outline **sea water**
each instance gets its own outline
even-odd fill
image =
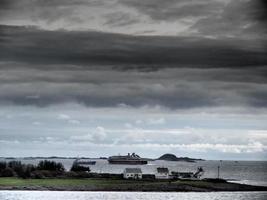
[[[0,191],[0,199],[3,200],[64,200],[125,200],[166,200],[190,200],[194,199],[201,200],[259,200],[267,200],[267,192],[221,192],[197,193],[193,192],[187,193],[183,192],[173,193],[166,193],[158,192],[160,193],[152,192],[73,192],[43,191]]]

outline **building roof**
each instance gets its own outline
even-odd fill
[[[157,167],[157,172],[160,173],[169,173],[169,172],[168,168],[160,167],[158,169]]]
[[[125,173],[142,173],[141,169],[139,168],[125,168]]]

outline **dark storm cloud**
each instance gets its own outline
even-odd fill
[[[246,41],[242,40],[236,40],[202,39],[195,37],[134,36],[96,32],[80,31],[48,31],[30,27],[0,26],[0,67],[1,71],[0,78],[0,104],[10,104],[44,106],[73,102],[95,107],[112,107],[122,105],[127,105],[135,107],[144,106],[161,106],[173,109],[181,109],[215,106],[267,107],[266,67],[267,61],[265,48],[259,40]]]
[[[1,97],[2,103],[8,103],[8,102],[20,105],[28,105],[45,106],[53,104],[60,104],[70,102],[74,102],[83,104],[87,106],[98,107],[111,107],[125,105],[136,107],[149,105],[150,106],[155,106],[159,105],[168,107],[169,108],[187,108],[209,106],[213,105],[212,99],[206,97],[207,93],[196,88],[202,89],[193,85],[182,84],[172,85],[163,86],[159,86],[155,84],[147,85],[144,83],[141,84],[124,82],[123,84],[117,84],[110,82],[110,83],[101,85],[89,84],[58,84],[46,83],[46,87],[42,88],[40,83],[30,84],[21,84],[17,90],[18,86],[15,84],[2,86],[0,90],[6,92]],[[187,88],[188,85],[190,89]]]
[[[248,66],[257,66],[267,64],[266,50],[262,43],[264,40],[259,41],[227,40],[223,40],[203,39],[190,37],[138,36],[134,36],[93,32],[69,31],[46,31],[30,27],[22,27],[0,26],[0,56],[1,60],[42,64],[68,64],[83,65],[90,68],[90,65],[96,64],[109,65],[116,65],[118,69],[127,69],[136,68],[142,70],[151,70],[166,67],[179,67],[187,65],[198,67],[204,66],[207,67],[232,67],[239,66],[243,67]]]
[[[126,105],[135,107],[144,106],[161,106],[172,109],[184,109],[205,107],[228,106],[236,106],[256,108],[267,106],[267,72],[265,67],[255,68],[254,67],[242,69],[220,68],[206,69],[194,68],[162,69],[158,71],[145,72],[131,71],[102,70],[66,69],[62,66],[57,70],[50,70],[46,69],[42,70],[42,66],[37,66],[31,67],[27,64],[6,64],[2,63],[1,66],[7,66],[1,70],[0,83],[0,99],[1,104],[8,104],[46,106],[70,102],[74,102],[94,107],[114,107]],[[9,70],[8,66],[15,66],[13,70]]]
[[[135,107],[144,106],[161,106],[173,109],[188,109],[192,108],[225,106],[259,108],[267,106],[267,84],[266,30],[263,25],[266,21],[266,5],[265,1],[217,0],[186,0],[176,1],[172,0],[116,1],[91,1],[80,0],[72,1],[12,1],[0,1],[0,13],[7,25],[0,25],[0,104],[9,104],[43,106],[73,102],[95,107],[113,107],[127,105]],[[183,36],[136,36],[92,31],[88,31],[92,26],[87,27],[86,31],[79,31],[81,27],[74,31],[59,30],[60,19],[71,25],[81,24],[85,27],[84,22],[91,18],[94,14],[98,14],[94,23],[98,24],[100,31],[105,26],[115,30],[125,26],[138,24],[136,28],[137,32],[147,31],[146,27],[156,23],[168,24],[181,22],[192,24],[185,33],[189,33],[187,37]],[[9,17],[15,21],[21,19],[21,24],[34,24],[33,21],[39,21],[46,24],[41,28],[30,26],[9,26]],[[53,31],[45,30],[51,22],[55,25]],[[161,30],[155,33],[162,33]]]

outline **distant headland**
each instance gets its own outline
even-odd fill
[[[174,161],[180,161],[189,162],[204,161],[204,159],[200,159],[185,157],[177,157],[176,155],[172,154],[165,154],[161,156],[156,160]]]

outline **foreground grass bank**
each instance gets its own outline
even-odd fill
[[[0,178],[0,190],[47,190],[70,191],[163,191],[174,191],[202,192],[217,191],[267,191],[267,187],[252,186],[232,183],[215,183],[207,181],[175,181],[171,182],[165,181],[144,181],[124,180],[102,179],[58,179],[59,178],[52,179],[31,179],[9,178]]]

